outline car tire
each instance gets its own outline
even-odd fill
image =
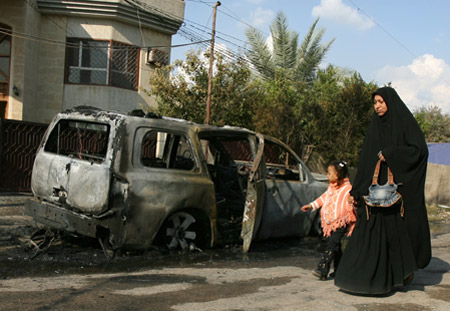
[[[166,220],[160,232],[166,247],[170,250],[180,249],[184,251],[191,250],[200,250],[208,246],[209,230],[202,217],[197,213],[182,211],[173,214]]]
[[[323,232],[321,224],[321,220],[320,213],[317,213],[314,219],[312,229],[312,235],[321,236],[323,235]]]

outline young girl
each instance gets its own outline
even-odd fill
[[[348,178],[348,168],[346,163],[342,161],[337,161],[332,163],[328,167],[328,171],[327,176],[330,184],[327,190],[321,196],[311,203],[301,207],[301,211],[305,212],[311,209],[314,210],[321,208],[321,223],[324,237],[329,237],[326,250],[323,254],[316,270],[313,271],[313,275],[317,276],[321,280],[327,280],[331,262],[334,261],[334,272],[329,276],[334,276],[338,266],[342,254],[341,245],[341,241],[344,235],[350,236],[354,228],[356,220],[356,215],[353,205],[348,202],[349,194],[352,187]]]

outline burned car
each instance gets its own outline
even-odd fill
[[[183,120],[152,115],[135,116],[88,107],[78,107],[56,115],[49,126],[36,155],[32,175],[32,198],[25,203],[25,214],[32,216],[39,225],[57,231],[62,231],[98,239],[104,247],[114,250],[125,249],[146,250],[154,243],[161,242],[171,248],[201,248],[230,243],[242,242],[244,251],[248,250],[252,241],[273,238],[307,236],[318,221],[317,213],[302,213],[300,207],[316,198],[326,190],[326,184],[317,181],[295,152],[279,140],[242,128],[225,126],[221,127],[197,124]]]

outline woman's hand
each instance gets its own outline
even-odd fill
[[[304,212],[306,212],[312,208],[311,204],[308,204],[303,206],[302,205],[301,210]]]
[[[385,158],[381,151],[380,151],[378,155],[378,156],[381,161],[385,162]]]

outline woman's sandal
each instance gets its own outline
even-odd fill
[[[407,278],[404,279],[403,285],[406,286],[411,283],[414,278],[414,273],[410,274]]]

